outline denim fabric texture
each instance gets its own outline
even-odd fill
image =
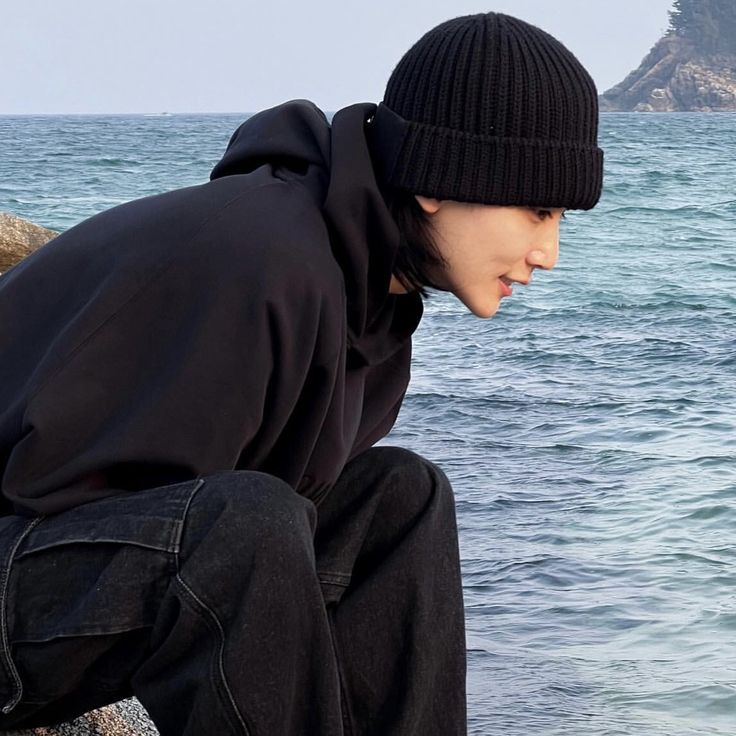
[[[446,478],[433,464],[405,450],[380,446],[353,460],[318,508],[275,477],[255,472],[224,473],[195,481],[108,498],[42,519],[0,518],[0,582],[2,638],[0,677],[0,730],[54,724],[135,693],[163,736],[215,734],[262,736],[458,736],[465,733],[465,641],[453,493]]]

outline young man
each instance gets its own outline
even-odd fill
[[[0,464],[5,515],[0,521],[1,616],[0,729],[57,722],[133,693],[144,703],[162,734],[446,736],[465,732],[463,611],[452,491],[440,469],[401,448],[371,447],[392,427],[408,384],[411,336],[422,315],[421,295],[427,285],[451,291],[476,315],[490,317],[515,282],[528,283],[535,269],[555,266],[559,220],[565,208],[591,208],[600,195],[603,157],[597,146],[597,95],[591,79],[569,51],[541,30],[503,14],[457,17],[430,31],[405,55],[391,76],[382,105],[358,104],[337,112],[331,125],[310,102],[292,102],[256,115],[238,128],[209,183],[123,205],[78,224],[0,279]]]

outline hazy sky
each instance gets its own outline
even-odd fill
[[[637,64],[666,29],[672,0],[457,0],[451,3],[432,0],[122,0],[1,0],[0,113],[123,112],[197,112],[252,111],[296,97],[310,98],[329,111],[354,102],[381,100],[386,79],[402,54],[428,29],[449,17],[492,10],[510,13],[542,27],[563,41],[589,69],[601,91],[620,81]]]

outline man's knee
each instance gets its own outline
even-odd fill
[[[393,512],[399,516],[413,516],[430,507],[454,509],[454,497],[451,485],[443,471],[435,464],[414,452],[403,448],[390,446],[380,446],[372,448],[354,460],[358,463],[352,470],[365,478],[369,472],[373,475],[373,485],[383,494],[382,506],[391,508]]]
[[[182,562],[189,562],[195,557],[213,566],[217,557],[221,558],[221,567],[237,569],[260,562],[264,557],[275,564],[285,558],[309,558],[312,554],[312,539],[316,516],[314,506],[295,492],[290,486],[276,477],[262,473],[244,471],[224,473],[207,477],[195,495],[186,515],[180,555]]]

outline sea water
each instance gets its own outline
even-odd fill
[[[477,320],[448,295],[432,295],[417,335],[412,384],[390,442],[417,450],[444,467],[456,489],[468,627],[469,734],[511,736],[732,736],[736,729],[736,115],[723,114],[603,114],[601,143],[606,153],[605,192],[594,211],[570,213],[562,227],[560,261],[554,272],[536,274],[532,286],[517,289],[492,320]],[[204,181],[243,115],[176,115],[172,116],[0,117],[0,208],[54,229],[65,229],[96,212],[132,198]]]

